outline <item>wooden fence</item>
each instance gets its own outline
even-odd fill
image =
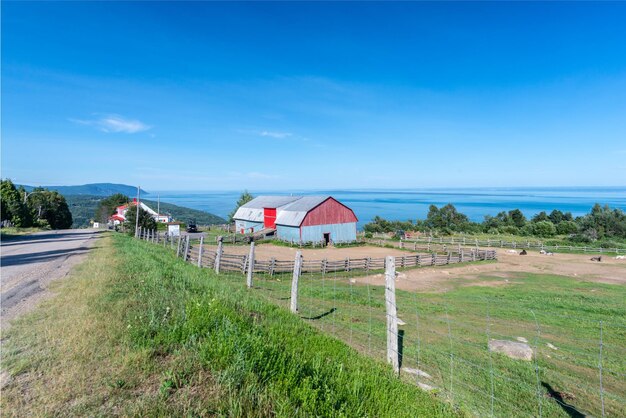
[[[397,268],[410,268],[447,265],[474,261],[497,260],[497,254],[495,250],[479,250],[472,249],[444,254],[413,254],[395,257],[395,264]],[[324,273],[361,270],[366,272],[386,269],[385,258],[377,258],[365,257],[363,258],[349,258],[338,260],[312,260],[304,259],[301,268],[302,273]],[[275,258],[265,259],[254,259],[254,273],[270,275],[293,272],[295,264],[295,260],[279,260]],[[188,246],[188,252],[185,258],[192,263],[207,268],[215,268],[218,250],[209,250],[204,246],[200,252],[199,243],[194,243]],[[220,259],[219,271],[234,271],[245,273],[247,268],[248,255],[230,254],[223,250]]]
[[[398,241],[389,240],[389,236],[385,234],[377,234],[373,234],[373,239],[366,239],[366,242],[381,245],[403,242],[404,248],[411,248],[414,243],[421,243],[433,246],[437,244],[441,245],[463,246],[486,247],[494,247],[518,249],[535,249],[553,252],[564,251],[577,251],[586,253],[615,254],[626,254],[626,249],[616,248],[605,248],[585,246],[559,245],[547,245],[540,241],[512,241],[488,239],[483,240],[467,238],[441,237],[436,238],[432,237],[419,237]]]

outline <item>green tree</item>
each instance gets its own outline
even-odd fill
[[[27,206],[24,202],[24,193],[23,188],[20,192],[9,178],[5,180],[1,180],[0,191],[0,217],[2,221],[7,220],[11,221],[16,227],[28,227],[32,225],[32,216]]]
[[[425,226],[433,229],[437,229],[445,233],[449,233],[455,231],[465,231],[469,226],[469,220],[467,216],[457,211],[454,205],[448,204],[439,209],[435,205],[431,205],[425,222],[424,223]]]
[[[540,222],[543,221],[550,221],[550,220],[546,212],[545,211],[541,211],[534,216],[533,217],[531,221],[534,223]]]
[[[572,234],[578,232],[578,226],[575,222],[566,220],[562,220],[557,226],[556,224],[557,233],[561,235],[565,235]]]
[[[145,230],[151,230],[157,228],[157,224],[154,218],[146,211],[140,207],[139,210],[139,221],[138,226]],[[126,220],[124,224],[127,232],[131,235],[135,235],[135,226],[137,213],[137,209],[134,205],[127,210],[125,216]]]
[[[533,235],[544,237],[550,237],[556,235],[556,227],[552,222],[548,221],[539,221],[534,223],[533,228]]]
[[[121,193],[117,193],[110,196],[100,201],[96,210],[94,218],[102,223],[106,223],[109,217],[115,213],[117,207],[126,204],[130,201],[129,197]]]
[[[548,216],[549,219],[553,224],[557,225],[563,221],[565,220],[565,215],[562,211],[555,209]]]
[[[54,229],[66,229],[71,227],[73,222],[71,213],[64,197],[56,191],[52,191],[42,188],[35,188],[27,199],[27,204],[32,216],[36,221],[39,226],[48,226]]]
[[[577,219],[581,236],[586,240],[591,240],[607,238],[626,238],[626,215],[621,209],[611,209],[608,205],[602,206],[596,203],[589,214]]]
[[[523,213],[518,209],[515,209],[508,212],[508,216],[515,227],[520,228],[521,228],[526,224],[527,220]]]
[[[254,199],[253,195],[251,194],[246,190],[241,194],[241,195],[236,204],[236,206],[233,210],[229,215],[228,218],[229,218],[229,222],[232,222],[235,214],[238,209],[243,205],[249,202]]]

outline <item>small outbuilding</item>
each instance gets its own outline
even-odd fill
[[[352,209],[330,196],[302,196],[298,197],[270,196],[260,196],[239,208],[234,217],[238,233],[247,233],[262,230],[275,229],[277,238],[285,241],[303,243],[311,242],[336,243],[355,242],[357,229],[356,224],[358,220]]]
[[[169,222],[165,225],[167,225],[167,232],[168,236],[179,236],[180,234],[180,227],[181,223],[179,222]]]

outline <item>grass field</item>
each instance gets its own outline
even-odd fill
[[[447,292],[435,293],[397,291],[398,316],[406,324],[401,327],[402,366],[427,371],[428,379],[403,372],[403,378],[433,387],[436,393],[473,414],[503,416],[567,416],[580,414],[626,416],[626,320],[626,290],[623,285],[611,285],[560,276],[517,273],[510,278],[511,285],[504,288],[499,285],[503,278],[486,276],[474,286],[466,286],[466,279],[451,280],[453,288]],[[345,341],[358,350],[375,358],[385,359],[386,339],[384,289],[378,286],[363,285],[358,273],[324,275],[305,275],[301,278],[299,294],[300,316],[320,329]],[[287,308],[290,301],[290,276],[256,279],[255,288],[272,302]],[[487,348],[489,339],[516,341],[520,337],[528,341],[535,354],[534,361],[513,360],[501,354],[491,353]],[[243,283],[242,275],[224,275],[231,281]]]
[[[109,234],[100,240],[92,255],[66,279],[55,283],[56,296],[45,302],[31,314],[20,318],[3,337],[2,369],[10,373],[11,379],[2,391],[1,407],[4,416],[223,416],[452,416],[460,413],[431,395],[395,378],[387,365],[362,355],[336,339],[325,335],[266,299],[262,291],[245,290],[242,279],[232,280],[184,263],[162,248],[118,234]]]

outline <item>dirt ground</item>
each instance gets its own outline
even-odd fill
[[[255,246],[255,258],[262,260],[268,260],[272,258],[279,260],[293,260],[297,250],[302,251],[304,259],[315,260],[321,260],[325,259],[332,260],[342,260],[346,258],[351,258],[355,259],[368,257],[375,258],[382,258],[390,255],[397,256],[410,255],[411,253],[405,251],[373,246],[369,246],[341,248],[299,249],[295,248],[270,244],[263,244]],[[249,246],[232,246],[224,245],[224,252],[230,254],[248,255],[249,251]],[[211,250],[215,250],[216,246],[210,246]]]
[[[517,274],[525,272],[541,274],[552,274],[605,283],[626,285],[626,260],[617,260],[612,256],[602,255],[602,262],[594,262],[590,260],[593,255],[585,254],[564,254],[544,255],[532,250],[525,256],[519,256],[518,251],[497,248],[498,262],[457,264],[448,266],[428,267],[407,270],[399,272],[396,286],[400,289],[439,292],[444,292],[458,286],[459,280],[466,286],[498,286],[512,283]],[[371,246],[362,247],[309,249],[301,249],[305,259],[318,259],[339,260],[347,258],[382,257],[390,255],[399,256],[413,254],[409,252],[394,249]],[[280,260],[290,260],[294,258],[297,249],[269,244],[257,245],[255,252],[258,259],[269,259],[273,257]],[[378,285],[384,285],[384,274],[377,274],[366,277],[356,278],[356,281]],[[225,252],[231,254],[247,254],[250,249],[246,246],[225,246]],[[497,279],[485,281],[484,276]]]

